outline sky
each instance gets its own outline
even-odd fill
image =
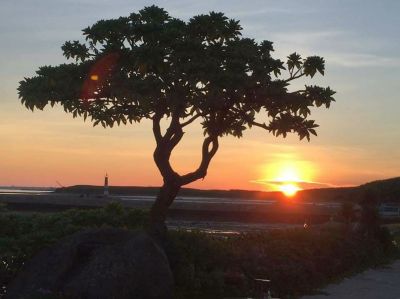
[[[194,183],[190,187],[206,189],[235,189],[274,190],[280,177],[299,181],[303,187],[351,186],[400,175],[400,105],[398,87],[400,80],[400,34],[399,1],[340,0],[324,1],[295,0],[291,1],[247,0],[214,1],[210,0],[197,1],[91,0],[0,0],[0,186],[49,186],[83,184],[101,184],[105,173],[109,173],[111,185],[132,185],[157,186],[163,182],[151,157],[155,144],[149,122],[111,129],[93,128],[90,122],[72,118],[58,107],[32,112],[22,106],[17,94],[18,82],[25,77],[31,77],[41,65],[55,65],[66,62],[60,47],[67,40],[81,39],[81,30],[99,20],[128,15],[152,4],[165,8],[172,16],[187,20],[194,15],[216,11],[224,12],[228,17],[240,20],[244,36],[253,38],[258,41],[269,40],[274,42],[275,57],[283,59],[294,51],[304,55],[319,55],[326,59],[326,76],[300,83],[329,86],[336,91],[336,101],[329,110],[323,109],[314,110],[312,116],[320,126],[317,137],[312,138],[311,142],[299,141],[297,137],[277,138],[262,130],[251,129],[240,140],[230,137],[221,139],[219,151],[212,161],[205,179]],[[202,133],[200,127],[195,124],[187,133],[172,158],[173,166],[182,173],[196,169],[199,162]]]

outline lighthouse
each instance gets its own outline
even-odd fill
[[[104,180],[104,197],[105,197],[109,196],[109,192],[108,179],[108,174],[106,173]]]

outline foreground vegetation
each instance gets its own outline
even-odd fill
[[[253,277],[272,279],[272,289],[275,295],[285,298],[293,298],[312,291],[326,284],[367,268],[383,264],[397,257],[398,252],[390,234],[385,229],[377,228],[374,233],[369,235],[336,229],[284,230],[228,236],[209,235],[199,232],[174,231],[169,233],[166,249],[176,281],[176,298],[221,298],[225,296],[241,296],[254,294]],[[119,227],[127,229],[140,229],[146,224],[147,212],[135,210],[126,210],[116,204],[111,204],[105,208],[93,210],[71,210],[63,213],[45,214],[18,214],[5,211],[0,212],[0,285],[4,288],[28,259],[42,248],[51,244],[63,237],[85,228],[100,227]]]

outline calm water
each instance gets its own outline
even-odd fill
[[[259,204],[264,205],[273,204],[277,202],[274,200],[266,200],[250,199],[234,198],[212,197],[198,197],[182,196],[178,196],[174,202],[181,203],[217,203],[222,204],[220,203],[231,204]],[[146,201],[153,202],[156,198],[156,196],[145,196],[141,195],[135,196],[136,195],[128,196],[118,196],[120,199],[130,201]]]
[[[212,204],[216,203],[221,204],[229,204],[238,205],[242,204],[261,205],[272,205],[278,202],[274,200],[269,200],[234,198],[212,197],[199,197],[181,196],[177,196],[175,203],[193,203]],[[0,195],[26,194],[27,195],[43,195],[52,193],[55,190],[51,188],[19,187],[0,187]],[[120,195],[115,194],[119,199],[127,201],[131,201],[152,202],[155,200],[155,196],[136,195]],[[328,208],[339,208],[341,203],[331,202],[322,202],[305,202],[301,204],[305,205],[318,206]]]
[[[40,188],[40,189],[33,188],[29,188],[9,187],[0,187],[0,194],[47,194],[53,192],[53,190],[51,189]]]

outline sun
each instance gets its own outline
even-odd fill
[[[294,196],[297,192],[297,191],[301,190],[296,184],[292,183],[283,183],[279,188],[280,190],[285,196],[290,197]]]
[[[292,197],[301,189],[298,185],[299,182],[301,182],[300,175],[300,170],[296,167],[292,165],[288,164],[290,165],[285,165],[280,168],[278,173],[279,173],[275,180],[279,183],[278,189],[286,196],[288,197]]]
[[[264,179],[269,190],[273,190],[282,192],[286,197],[294,197],[298,191],[302,190],[302,184],[305,182],[312,181],[312,177],[314,176],[314,166],[310,162],[298,159],[292,158],[294,159],[287,159],[279,161],[279,160],[263,167]]]
[[[298,185],[299,182],[301,182],[300,175],[300,170],[296,167],[292,165],[285,165],[279,169],[279,173],[275,180],[279,183],[278,189],[286,196],[288,197],[292,197],[301,189]]]

